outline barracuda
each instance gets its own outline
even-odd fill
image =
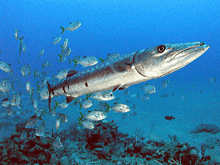
[[[72,71],[66,79],[56,85],[52,86],[48,83],[49,96],[49,108],[51,103],[51,97],[59,95],[65,95],[66,97],[67,103],[71,102],[75,98],[86,94],[90,94],[103,91],[111,91],[122,90],[129,87],[129,86],[149,80],[159,78],[171,73],[183,67],[196,59],[208,50],[209,46],[201,42],[190,42],[192,43],[167,44],[161,45],[138,51],[118,57],[97,65],[91,67],[80,72]]]

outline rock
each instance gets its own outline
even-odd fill
[[[24,121],[15,125],[16,131],[17,132],[22,133],[25,128],[27,121]]]
[[[150,145],[146,145],[145,147],[141,149],[141,154],[144,155],[151,155],[155,153],[158,149],[158,147]]]
[[[204,132],[208,133],[215,134],[220,132],[220,129],[217,125],[213,124],[201,124],[199,125],[190,132],[193,133],[199,133]]]
[[[16,137],[13,139],[16,144],[19,144],[23,141],[18,137]]]
[[[207,149],[212,149],[218,146],[220,147],[220,139],[216,137],[212,137],[207,139],[202,143],[202,147],[206,148]]]
[[[71,157],[70,156],[71,162],[71,164],[85,164],[84,161],[77,156],[76,153],[73,153]]]
[[[35,135],[35,129],[31,128],[25,128],[26,124],[27,124],[27,120],[24,121],[16,124],[15,127],[16,133],[17,133],[21,134],[24,130],[25,131],[27,132],[27,136],[29,136],[33,134],[34,133]]]
[[[9,161],[14,163],[15,162],[18,164],[25,164],[29,163],[29,161],[28,157],[27,157],[20,152],[16,151],[17,152],[14,151],[8,154],[8,159],[11,160]]]
[[[123,164],[129,164],[133,165],[138,164],[146,164],[146,159],[145,158],[141,158],[133,156],[134,157],[125,157],[123,160]]]
[[[41,146],[46,149],[49,149],[50,145],[51,147],[51,142],[48,138],[42,137],[40,137],[39,140],[38,139],[36,143],[40,146]]]
[[[37,145],[35,147],[29,150],[29,154],[30,153],[36,156],[43,153],[44,151],[45,150],[41,147]]]
[[[65,157],[61,157],[59,160],[61,164],[62,165],[70,165],[70,162],[68,156],[63,156]]]

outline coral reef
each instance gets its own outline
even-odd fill
[[[191,131],[191,133],[199,133],[204,132],[212,134],[216,134],[220,132],[220,129],[217,125],[213,124],[199,124],[198,126]]]
[[[113,121],[108,122],[100,121],[96,123],[96,127],[92,130],[86,130],[76,124],[71,125],[68,129],[63,131],[58,134],[54,132],[51,136],[45,137],[36,137],[34,134],[34,130],[28,129],[27,137],[23,139],[19,138],[24,129],[22,123],[17,124],[16,129],[17,132],[8,139],[0,143],[0,156],[1,164],[64,164],[62,165],[71,164],[127,164],[133,165],[138,164],[153,164],[151,165],[160,164],[167,165],[172,164],[181,165],[179,164],[188,165],[193,165],[218,164],[214,162],[209,155],[205,156],[205,154],[201,153],[199,149],[191,146],[187,143],[182,143],[178,141],[176,136],[170,137],[171,141],[167,142],[163,141],[145,140],[140,130],[137,129],[135,137],[131,137],[127,134],[124,134],[118,131],[118,128]],[[61,138],[62,148],[56,148],[53,144],[57,136]],[[208,141],[203,144],[203,148],[208,149],[207,144],[211,142]]]

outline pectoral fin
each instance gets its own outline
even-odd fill
[[[68,104],[69,103],[75,99],[75,97],[71,96],[66,96],[66,100]]]
[[[75,70],[69,70],[67,74],[67,77],[70,77],[76,74],[78,72]]]
[[[115,88],[111,91],[114,92],[119,89],[122,85],[119,85],[115,86]]]
[[[119,90],[123,90],[129,87],[131,85],[124,85],[120,87]]]

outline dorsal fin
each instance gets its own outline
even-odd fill
[[[78,72],[75,70],[69,70],[67,74],[67,77],[70,77],[76,74]]]

